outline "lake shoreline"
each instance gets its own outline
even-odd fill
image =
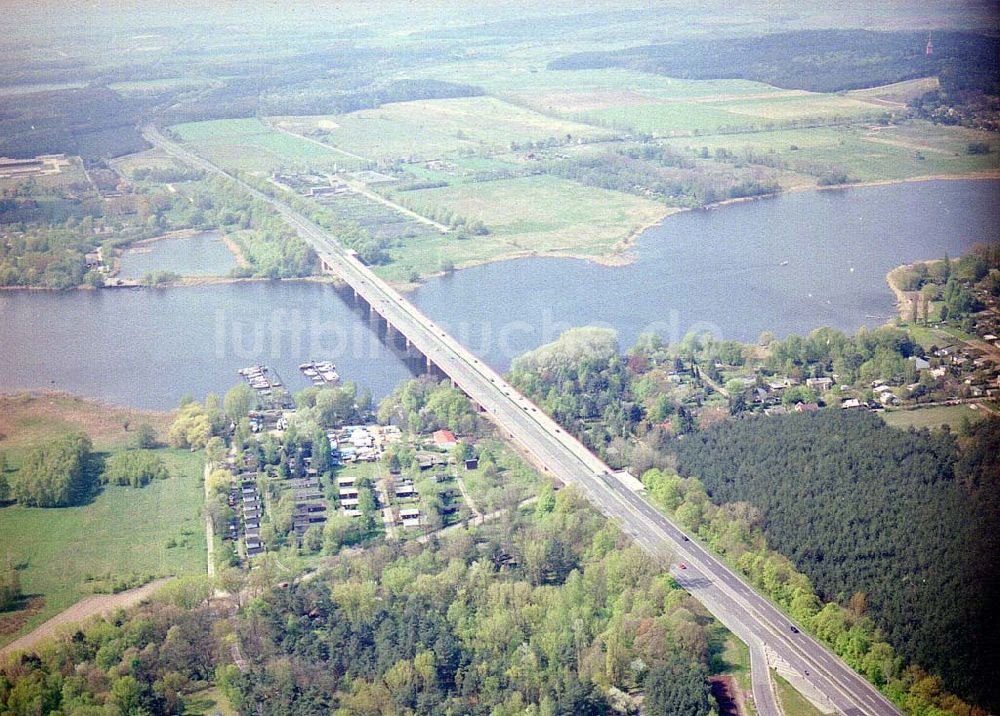
[[[500,262],[531,258],[575,259],[606,267],[623,267],[634,263],[639,255],[630,252],[646,232],[661,225],[669,218],[695,211],[714,211],[725,207],[807,192],[824,192],[937,181],[1000,181],[1000,170],[965,174],[926,175],[915,177],[857,182],[828,186],[802,186],[760,196],[732,198],[699,207],[666,207],[662,215],[630,230],[624,238],[616,241],[608,251],[600,254],[585,254],[568,251],[556,251],[544,253],[528,250],[515,251],[459,264],[453,271],[438,271],[420,276],[416,282],[384,279],[401,292],[412,292],[430,280],[440,278],[454,272]],[[260,277],[208,276],[180,276],[177,280],[165,283],[154,288],[182,288],[191,286],[218,285],[242,282],[311,280],[325,282],[337,282],[318,274],[313,276],[284,279],[273,279]],[[166,240],[188,238],[219,229],[181,229],[134,242],[127,246],[142,246]],[[83,284],[66,289],[49,288],[42,286],[0,286],[0,291],[33,291],[54,292],[74,290],[96,290],[91,286]],[[242,269],[249,265],[238,245],[229,235],[220,233],[220,239]],[[146,286],[132,284],[124,286],[106,286],[102,288],[133,288]]]
[[[607,267],[621,267],[634,263],[638,257],[635,253],[629,253],[647,231],[659,226],[672,217],[691,212],[702,211],[713,211],[736,205],[779,198],[783,196],[808,192],[825,192],[937,181],[1000,181],[1000,170],[965,174],[925,175],[900,179],[875,180],[826,186],[812,185],[794,187],[777,192],[756,196],[732,198],[697,207],[666,207],[662,215],[631,230],[626,237],[615,242],[609,251],[599,254],[586,254],[569,251],[555,251],[544,253],[527,250],[499,254],[495,256],[462,263],[456,266],[455,271],[506,261],[528,258],[548,258],[580,260]],[[439,278],[451,272],[439,271],[422,276],[417,282],[404,282],[388,281],[401,291],[412,291],[430,279]]]

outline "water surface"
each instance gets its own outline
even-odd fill
[[[142,279],[146,274],[157,271],[168,271],[181,276],[226,276],[237,265],[234,257],[224,244],[221,235],[217,232],[211,231],[197,234],[189,237],[162,239],[129,248],[122,255],[119,276],[128,279]]]
[[[377,395],[383,395],[412,374],[398,354],[381,343],[371,323],[328,285],[304,282],[256,282],[168,289],[146,288],[56,292],[22,291],[0,292],[0,389],[51,388],[92,396],[116,403],[156,409],[174,408],[185,393],[200,399],[210,391],[222,393],[238,381],[237,369],[262,363],[275,369],[292,392],[309,386],[297,365],[309,360],[332,359],[343,377],[368,387]]]
[[[691,330],[709,330],[724,339],[755,341],[764,330],[782,336],[828,325],[849,332],[886,322],[894,313],[894,298],[885,280],[886,272],[903,263],[965,253],[975,242],[996,237],[999,181],[934,181],[782,195],[775,198],[674,215],[642,235],[636,243],[634,264],[609,268],[579,259],[529,258],[478,266],[433,280],[412,293],[413,301],[471,349],[504,369],[514,356],[555,338],[567,326],[602,324],[617,328],[624,348],[645,331],[654,330],[667,340],[678,340]]]
[[[754,340],[764,330],[783,335],[829,325],[847,331],[883,323],[892,313],[894,300],[883,278],[889,269],[910,261],[964,253],[975,241],[995,237],[999,182],[956,181],[893,185],[841,191],[791,194],[773,199],[675,215],[639,238],[634,264],[610,268],[578,260],[535,258],[485,265],[429,282],[413,294],[414,302],[473,350],[503,369],[520,353],[555,338],[565,327],[601,323],[617,328],[626,347],[644,330],[655,329],[669,341],[703,328],[727,339]],[[141,407],[170,408],[187,392],[199,398],[210,391],[222,392],[235,383],[238,368],[254,364],[272,365],[293,391],[307,386],[297,364],[314,359],[333,359],[342,375],[383,395],[412,373],[397,353],[380,342],[370,320],[328,285],[304,282],[257,282],[170,289],[116,289],[66,292],[0,291],[0,390],[51,387]]]

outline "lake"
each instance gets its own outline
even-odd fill
[[[160,239],[144,243],[126,250],[122,256],[119,277],[129,279],[142,279],[146,274],[156,271],[169,271],[181,276],[227,276],[237,265],[234,256],[225,246],[220,233],[211,231],[199,233],[189,237]]]
[[[200,399],[210,391],[221,393],[238,382],[238,369],[262,363],[276,370],[287,387],[294,392],[310,385],[297,369],[306,360],[333,359],[342,376],[370,388],[379,397],[412,374],[398,353],[381,342],[376,328],[329,285],[307,282],[274,282],[224,284],[170,289],[140,288],[58,292],[0,291],[0,318],[4,339],[0,347],[0,389],[53,388],[96,397],[115,403],[157,409],[173,408],[186,393]]]
[[[673,215],[638,238],[633,253],[637,259],[627,266],[607,267],[578,259],[528,258],[474,267],[430,281],[412,294],[413,301],[472,350],[496,366],[506,369],[513,357],[549,341],[570,325],[606,325],[617,329],[625,349],[642,333],[654,330],[667,340],[678,341],[688,332],[706,330],[725,340],[755,341],[763,331],[804,334],[825,325],[852,332],[863,326],[878,326],[893,316],[895,300],[884,278],[889,269],[912,261],[962,255],[976,242],[996,237],[996,220],[1000,212],[1000,181],[937,181],[801,193]]]
[[[780,336],[828,325],[849,331],[882,323],[893,313],[893,297],[884,280],[887,271],[903,262],[964,253],[975,241],[995,236],[999,181],[941,181],[783,195],[778,198],[674,215],[638,239],[634,264],[611,268],[573,259],[532,258],[480,266],[430,281],[411,295],[418,305],[472,349],[502,369],[519,353],[552,339],[568,326],[601,323],[617,328],[625,348],[643,331],[652,329],[676,341],[690,330],[709,330],[726,339],[753,340],[765,329]],[[118,289],[62,292],[0,291],[0,389],[55,388],[140,407],[171,408],[185,392],[201,399],[209,391],[223,392],[237,382],[237,369],[259,363],[275,367],[290,390],[308,385],[296,368],[304,360],[333,359],[343,377],[367,386],[379,397],[413,373],[398,351],[384,345],[366,317],[329,285],[310,282],[253,282],[170,289]]]

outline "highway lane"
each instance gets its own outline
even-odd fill
[[[793,632],[787,617],[743,581],[640,496],[612,476],[610,468],[505,381],[372,272],[316,225],[281,203],[224,172],[208,162],[163,138],[155,129],[147,128],[144,135],[155,145],[190,164],[235,180],[249,193],[273,206],[317,251],[323,261],[419,350],[446,374],[545,469],[567,484],[578,484],[589,499],[606,515],[614,520],[648,552],[668,565],[673,557],[688,566],[677,580],[738,636],[753,647],[764,644],[830,699],[831,705],[843,714],[880,716],[900,713],[880,693],[821,645],[801,632]],[[767,678],[754,679],[754,696],[767,710],[774,697]]]

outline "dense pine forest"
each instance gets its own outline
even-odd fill
[[[572,70],[611,67],[624,67],[676,77],[696,79],[739,78],[763,82],[781,87],[821,92],[832,92],[882,85],[920,77],[939,76],[943,87],[949,91],[976,90],[992,94],[997,92],[995,68],[998,45],[996,38],[957,32],[938,32],[933,35],[933,54],[926,54],[927,34],[922,32],[874,32],[858,30],[809,30],[774,34],[751,38],[701,39],[599,52],[581,52],[549,62],[549,69]]]
[[[1000,478],[995,456],[1000,452],[1000,420],[983,421],[967,429],[967,435],[893,430],[874,414],[843,411],[724,422],[674,442],[680,473],[699,477],[715,503],[749,501],[762,511],[761,527],[771,546],[787,556],[813,581],[822,596],[862,608],[879,624],[900,654],[942,675],[951,687],[995,708],[996,692],[989,693],[997,677],[999,631],[991,610],[1000,600],[994,557],[1000,547]]]

